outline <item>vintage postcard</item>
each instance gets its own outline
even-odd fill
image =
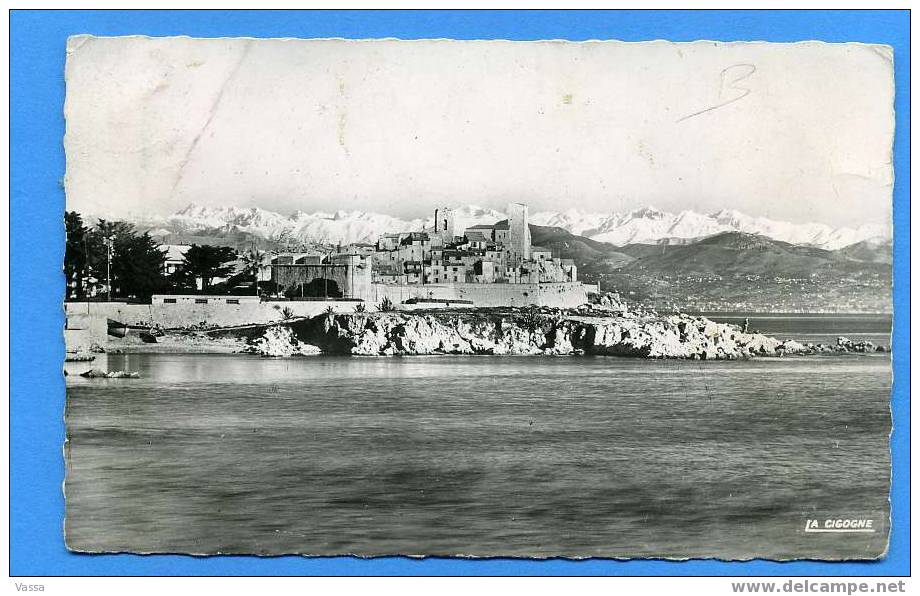
[[[202,554],[832,560],[874,559],[886,555],[889,534],[892,253],[893,56],[890,47],[851,43],[582,42],[218,39],[75,36],[68,41],[66,67],[66,482],[65,542],[72,551]]]

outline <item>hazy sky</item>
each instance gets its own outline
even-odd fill
[[[892,57],[886,48],[855,45],[793,44],[486,42],[327,41],[163,38],[82,38],[70,39],[67,66],[67,208],[109,217],[170,213],[188,204],[256,206],[280,212],[349,209],[371,210],[404,217],[426,215],[438,204],[503,208],[508,201],[528,202],[532,211],[555,210],[623,211],[650,204],[668,211],[687,209],[708,212],[725,208],[797,222],[816,221],[838,226],[889,222],[891,209],[893,109]]]

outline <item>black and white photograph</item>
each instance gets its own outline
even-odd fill
[[[75,35],[66,42],[66,158],[65,348],[64,541],[76,553],[655,559],[875,560],[886,556],[890,529],[891,419],[893,56],[890,46],[857,43],[677,42],[211,38]]]

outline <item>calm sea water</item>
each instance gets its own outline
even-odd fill
[[[747,318],[751,330],[757,331],[783,339],[794,339],[803,342],[834,344],[840,335],[852,340],[864,341],[868,340],[878,345],[891,346],[892,315],[866,314],[774,314],[750,313],[703,313],[715,321],[742,325]]]
[[[888,530],[890,361],[886,353],[724,362],[654,361],[608,357],[445,357],[263,359],[252,355],[110,355],[109,368],[141,371],[141,380],[68,380],[67,541],[77,550],[212,553],[404,554],[540,556],[782,558],[868,558],[884,552]],[[842,534],[804,533],[806,519],[872,518],[876,533]]]

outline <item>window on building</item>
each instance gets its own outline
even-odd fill
[[[165,298],[164,300],[163,298],[163,303],[168,304],[174,304],[178,301],[174,298]]]
[[[208,299],[195,299],[195,303],[198,304],[206,304],[208,303]]]

